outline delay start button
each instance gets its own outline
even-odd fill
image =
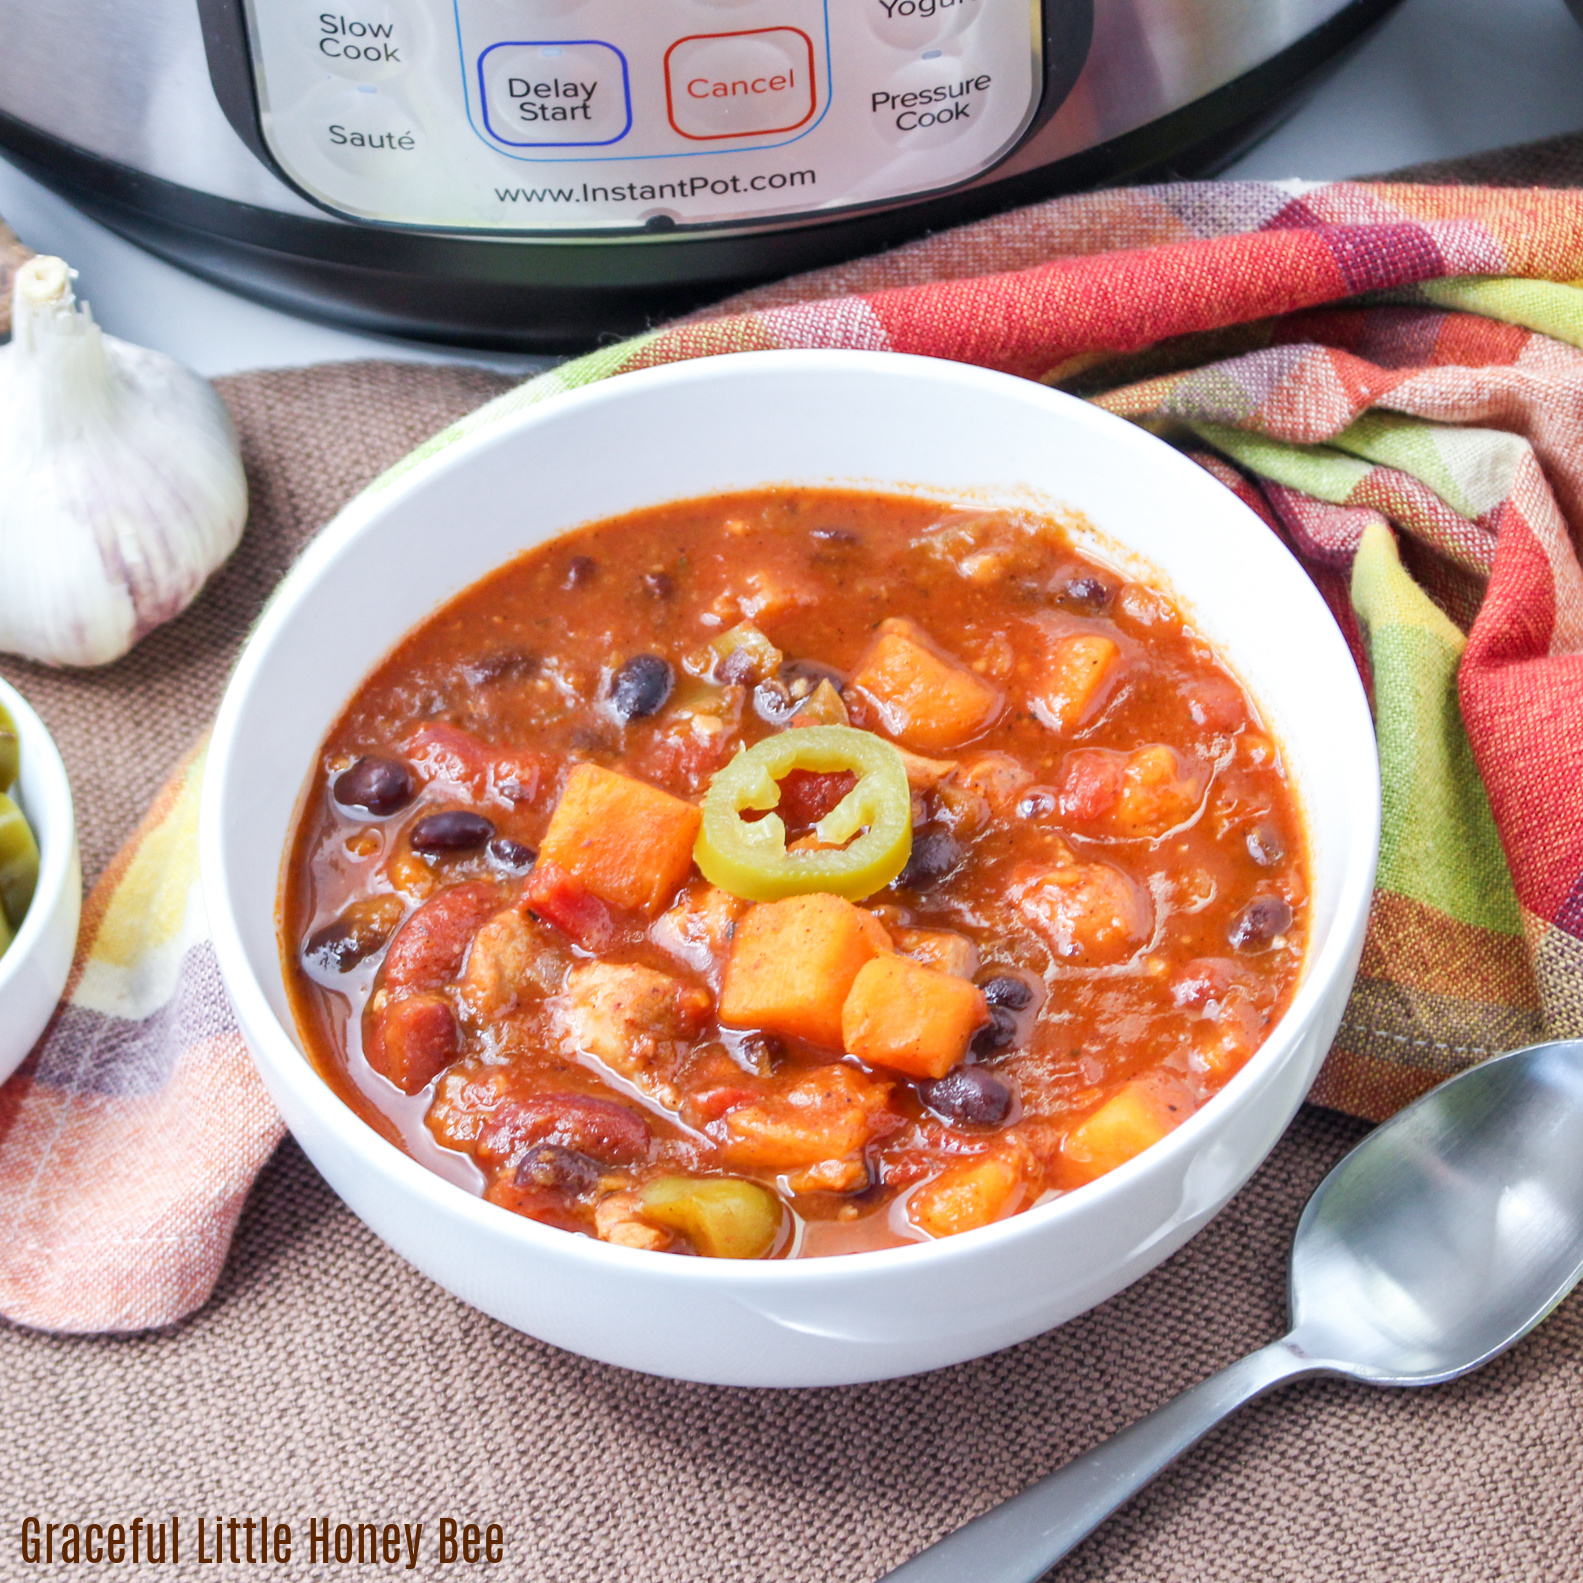
[[[729,33],[687,36],[672,43],[665,56],[668,113],[672,127],[687,139],[704,140],[790,132],[812,120],[817,104],[814,45],[808,34],[795,27],[775,27]]]
[[[883,87],[869,92],[870,112],[874,126],[886,140],[903,147],[934,147],[960,137],[983,119],[983,113],[994,84],[992,73],[980,70],[958,58],[943,56],[911,63],[893,75]]]
[[[595,40],[502,42],[483,50],[478,61],[480,95],[486,131],[498,142],[519,147],[603,145],[621,141],[632,126],[630,90],[626,58],[616,46]]]

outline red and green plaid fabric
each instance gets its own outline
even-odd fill
[[[1375,703],[1386,813],[1380,871],[1361,975],[1314,1098],[1364,1117],[1380,1119],[1446,1076],[1505,1048],[1583,1030],[1583,589],[1569,522],[1583,525],[1583,261],[1583,193],[1371,184],[1199,183],[1059,199],[750,295],[721,309],[575,361],[519,387],[419,448],[373,489],[526,405],[639,367],[748,349],[847,347],[960,359],[1073,390],[1187,448],[1266,519],[1309,568],[1351,643]],[[64,1330],[131,1329],[171,1322],[200,1303],[216,1279],[242,1194],[279,1131],[224,1009],[191,879],[196,804],[188,765],[91,898],[68,1003],[40,1048],[0,1095],[0,1194],[10,1233],[0,1248],[0,1311],[26,1323]],[[93,1180],[140,1181],[148,1175],[147,1131],[179,1096],[185,1116],[233,1107],[247,1100],[225,1135],[170,1133],[155,1183],[118,1201],[112,1239],[69,1174],[41,1170],[46,1157],[93,1159]]]

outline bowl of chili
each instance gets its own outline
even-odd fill
[[[849,1383],[943,1366],[1026,1338],[1108,1298],[1185,1243],[1250,1177],[1301,1103],[1338,1024],[1360,953],[1378,842],[1378,774],[1369,711],[1344,641],[1310,580],[1266,526],[1207,472],[1135,426],[1028,381],[936,360],[845,351],[723,356],[624,376],[513,414],[352,503],[309,548],[264,615],[226,692],[210,753],[200,840],[219,965],[251,1052],[289,1127],[354,1213],[439,1284],[508,1324],[585,1355],[666,1376],[764,1386]]]

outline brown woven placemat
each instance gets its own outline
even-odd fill
[[[474,1567],[436,1564],[432,1536],[441,1517],[503,1525],[506,1560],[483,1574],[546,1583],[800,1583],[867,1579],[1283,1328],[1285,1247],[1307,1193],[1364,1128],[1328,1112],[1306,1109],[1251,1186],[1200,1237],[1148,1279],[1071,1325],[984,1360],[910,1380],[830,1391],[746,1392],[652,1380],[581,1360],[512,1332],[459,1303],[398,1261],[343,1208],[288,1141],[250,1199],[220,1291],[203,1311],[170,1331],[122,1339],[54,1338],[0,1325],[0,1578],[343,1577],[348,1567],[307,1561],[308,1521],[426,1524],[419,1578],[473,1576]],[[1086,1544],[1059,1573],[1062,1578],[1148,1583],[1359,1579],[1393,1583],[1577,1577],[1583,1552],[1583,1302],[1571,1300],[1525,1346],[1471,1379],[1428,1392],[1382,1392],[1312,1381],[1246,1409]],[[88,870],[101,868],[177,756],[210,717],[242,634],[300,545],[355,489],[437,427],[495,393],[505,381],[466,369],[366,364],[240,376],[221,383],[242,430],[254,495],[245,544],[192,610],[109,671],[71,676],[0,662],[42,711],[62,747],[77,790]],[[167,1520],[183,1520],[181,1566],[23,1565],[19,1541],[24,1517],[77,1524]],[[295,1543],[288,1566],[198,1565],[193,1540],[198,1516],[289,1522]],[[1579,142],[1540,146],[1547,181],[1583,180]],[[1510,153],[1478,179],[1534,180]]]

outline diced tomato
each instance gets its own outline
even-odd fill
[[[1120,798],[1124,784],[1123,762],[1118,755],[1098,749],[1072,751],[1066,758],[1063,778],[1059,789],[1062,811],[1069,817],[1085,822],[1098,819],[1108,812]]]
[[[523,905],[589,951],[607,950],[615,938],[615,924],[609,908],[559,865],[541,857],[530,875],[523,897]]]
[[[428,722],[419,727],[401,744],[404,755],[427,783],[440,782],[453,786],[476,803],[489,800],[511,804],[532,802],[543,784],[550,780],[553,761],[546,755],[506,749],[485,742],[467,731],[443,722]]]
[[[736,1086],[722,1086],[691,1093],[686,1100],[690,1119],[694,1125],[701,1126],[715,1120],[738,1106],[758,1100],[761,1096],[759,1091]]]
[[[793,769],[779,782],[780,799],[776,809],[788,830],[804,828],[816,824],[835,808],[857,784],[857,777],[849,771],[821,772]]]
[[[429,899],[415,911],[397,933],[385,958],[384,987],[393,996],[411,992],[436,990],[453,981],[460,972],[474,934],[483,923],[501,909],[506,895],[500,886],[486,882],[470,882],[448,888]]]
[[[422,993],[389,1002],[381,1013],[370,1015],[364,1052],[371,1067],[407,1094],[416,1094],[457,1058],[459,1047],[459,1028],[449,1003],[438,994]]]

